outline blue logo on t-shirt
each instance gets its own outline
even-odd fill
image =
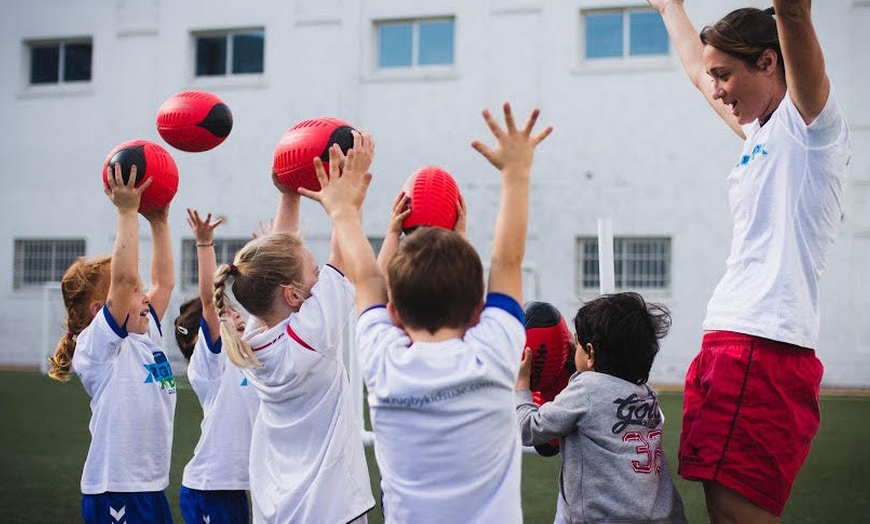
[[[741,166],[745,166],[749,164],[754,161],[758,157],[767,155],[768,153],[765,148],[765,144],[756,144],[753,148],[750,154],[742,156],[738,165]]]
[[[241,386],[248,386],[248,383],[247,378],[243,378],[242,383],[241,381]]]
[[[144,366],[149,373],[144,383],[158,382],[161,389],[165,389],[169,394],[174,394],[176,390],[176,384],[172,369],[165,355],[162,351],[153,352],[155,362],[152,364],[145,364]]]

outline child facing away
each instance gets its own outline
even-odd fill
[[[569,522],[686,523],[681,499],[675,487],[662,446],[664,417],[658,405],[656,392],[646,383],[653,361],[659,349],[659,339],[666,335],[670,327],[670,314],[664,306],[647,304],[639,294],[627,292],[602,296],[584,304],[574,319],[577,343],[574,359],[577,370],[564,390],[551,401],[538,407],[533,401],[530,389],[531,351],[526,349],[516,385],[516,411],[524,445],[537,445],[559,438],[562,461],[557,517]]]
[[[198,268],[199,296],[184,302],[175,321],[175,335],[178,345],[188,362],[187,377],[203,409],[201,434],[192,458],[184,468],[179,500],[182,515],[188,524],[246,523],[250,521],[248,500],[249,478],[248,470],[252,427],[259,405],[259,399],[240,368],[228,362],[220,336],[220,324],[225,323],[240,334],[245,330],[245,319],[227,300],[222,311],[218,311],[214,302],[214,275],[216,268],[214,229],[222,223],[221,218],[213,221],[210,213],[203,219],[197,210],[188,209],[188,224],[194,234]]]
[[[168,306],[174,283],[174,266],[168,222],[168,206],[143,214],[150,224],[152,238],[151,285],[146,294],[138,270],[138,211],[141,195],[151,182],[150,178],[136,189],[136,166],[132,165],[127,184],[123,180],[119,163],[107,167],[108,181],[104,190],[118,211],[117,233],[111,257],[76,260],[62,278],[62,292],[67,313],[67,333],[59,342],[54,356],[50,358],[50,377],[66,381],[71,367],[75,371],[91,399],[90,444],[81,479],[83,521],[87,523],[128,522],[171,523],[172,518],[164,490],[168,486],[176,399],[176,384],[170,365],[160,345],[162,334],[160,322]]]
[[[261,402],[252,430],[249,473],[253,520],[258,523],[334,523],[363,522],[374,503],[358,419],[354,413],[350,387],[341,352],[342,333],[353,307],[353,288],[342,272],[343,259],[334,240],[328,263],[319,270],[314,258],[297,233],[300,196],[275,181],[280,192],[280,202],[271,233],[252,240],[237,253],[233,263],[219,266],[214,278],[215,305],[219,311],[226,309],[230,287],[236,302],[251,314],[242,338],[227,321],[220,324],[221,341],[229,359],[243,369],[249,384],[254,387]],[[372,149],[359,152],[360,163],[354,166],[365,173],[371,160]]]
[[[350,279],[356,286],[358,352],[366,385],[375,440],[375,452],[382,479],[384,518],[389,523],[463,522],[522,522],[520,484],[521,452],[513,401],[513,391],[525,337],[522,309],[521,272],[528,218],[529,174],[535,148],[552,130],[531,135],[539,112],[535,109],[521,130],[515,126],[510,106],[504,104],[505,130],[484,110],[483,116],[498,141],[494,150],[476,141],[472,145],[502,172],[501,200],[496,221],[488,294],[485,300],[482,261],[470,243],[458,232],[436,227],[422,227],[406,237],[389,263],[389,290],[361,226],[361,208],[370,178],[357,169],[338,176],[337,151],[330,150],[330,177],[326,176],[321,163],[317,161],[321,192],[300,191],[321,203],[332,220]],[[356,136],[353,150],[372,139]],[[351,166],[357,161],[352,150],[346,160]]]

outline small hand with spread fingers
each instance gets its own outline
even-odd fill
[[[333,145],[329,150],[329,174],[327,174],[320,158],[315,158],[314,163],[316,172],[321,189],[316,192],[303,188],[299,188],[299,194],[320,202],[330,217],[334,220],[339,212],[351,210],[359,213],[369,184],[371,180],[371,175],[368,171],[374,156],[374,140],[367,134],[353,130],[354,143],[352,149],[348,150],[343,167],[340,161],[342,154],[339,145]]]
[[[120,163],[116,163],[107,167],[107,178],[108,182],[104,187],[104,192],[119,210],[130,209],[138,210],[142,194],[153,181],[151,178],[146,179],[139,187],[135,187],[137,168],[135,164],[131,166],[129,176],[127,182],[123,181],[122,168]]]

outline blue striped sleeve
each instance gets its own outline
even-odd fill
[[[211,353],[216,354],[221,353],[222,345],[220,335],[214,344],[212,344],[210,331],[207,323],[203,317],[200,323],[200,327],[205,338],[204,342]]]
[[[523,309],[517,301],[508,295],[500,293],[489,293],[486,298],[486,302],[485,307],[495,307],[503,310],[518,320],[521,324],[525,324],[525,317]]]

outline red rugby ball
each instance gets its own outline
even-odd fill
[[[406,232],[418,226],[434,226],[452,230],[455,226],[458,218],[457,202],[461,202],[461,195],[457,184],[454,179],[447,171],[435,166],[427,166],[413,173],[405,182],[403,186],[403,192],[409,197],[411,212],[403,222],[403,228]]]
[[[528,302],[524,308],[526,319],[526,347],[531,348],[531,372],[530,381],[532,390],[541,392],[544,401],[550,401],[566,386],[571,374],[566,371],[566,365],[570,352],[570,348],[572,343],[570,331],[564,318],[558,310],[550,304],[542,302]]]
[[[163,103],[157,112],[157,129],[163,139],[177,149],[188,152],[201,152],[209,150],[222,143],[232,130],[233,120],[229,107],[218,97],[208,92],[196,90],[177,93]]]
[[[338,144],[345,155],[353,145],[352,127],[346,122],[337,118],[324,116],[304,120],[296,124],[287,131],[278,142],[273,155],[273,172],[281,184],[293,190],[303,187],[313,191],[318,191],[320,186],[313,163],[314,157],[320,157],[328,174],[329,168],[329,148],[334,144]]]
[[[131,165],[137,165],[136,188],[149,178],[154,180],[141,196],[139,208],[139,212],[148,212],[162,208],[169,204],[176,194],[178,186],[178,171],[174,160],[168,152],[158,144],[144,140],[131,140],[120,144],[111,150],[103,162],[102,179],[104,185],[108,185],[107,167],[120,163],[123,179],[125,183],[129,180]]]

